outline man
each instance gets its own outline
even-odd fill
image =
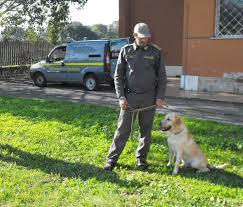
[[[135,41],[133,44],[129,44],[123,47],[120,52],[114,77],[115,86],[117,98],[119,98],[119,104],[121,108],[116,132],[107,157],[107,162],[104,167],[104,170],[111,171],[116,166],[119,155],[121,154],[129,137],[131,130],[131,126],[133,118],[133,114],[132,110],[137,109],[142,109],[138,112],[138,116],[140,131],[139,145],[136,153],[137,163],[139,167],[146,168],[147,164],[146,158],[149,151],[151,140],[151,133],[155,111],[155,108],[149,107],[155,105],[162,109],[166,104],[164,100],[165,96],[166,83],[167,81],[163,57],[161,56],[161,52],[159,48],[153,44],[149,44],[149,39],[151,35],[147,24],[143,23],[137,23],[134,28],[134,35]]]

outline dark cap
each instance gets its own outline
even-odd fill
[[[134,29],[134,33],[135,33],[137,34],[139,38],[151,37],[151,33],[150,33],[148,25],[145,23],[139,23],[135,25]]]

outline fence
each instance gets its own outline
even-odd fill
[[[0,80],[23,80],[30,79],[29,72],[29,67],[27,66],[20,66],[16,67],[9,67],[3,68],[5,67],[1,68],[0,66]]]
[[[50,51],[53,46],[54,45],[52,45],[45,41],[40,41],[32,43],[33,42],[25,41],[0,41],[0,67],[25,65],[29,65],[37,62],[45,58]]]
[[[20,80],[29,78],[29,66],[34,63],[38,62],[41,60],[45,59],[50,50],[54,46],[45,41],[40,41],[32,43],[33,42],[25,41],[0,41],[0,80],[18,79]]]

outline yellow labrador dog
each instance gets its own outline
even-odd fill
[[[166,115],[164,120],[160,124],[162,131],[169,135],[167,140],[169,147],[169,161],[167,167],[171,165],[176,155],[176,160],[173,172],[173,174],[178,174],[179,167],[181,161],[185,167],[190,167],[198,169],[198,172],[207,172],[215,168],[219,169],[223,169],[229,165],[225,164],[217,167],[210,166],[205,156],[201,150],[199,146],[195,141],[179,115],[175,113],[170,113]]]

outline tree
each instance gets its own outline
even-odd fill
[[[75,3],[78,8],[82,8],[88,0],[30,0],[0,0],[0,23],[2,26],[11,25],[15,26],[24,24],[25,25],[29,25],[33,28],[38,28],[38,26],[49,25],[50,30],[51,41],[53,42],[57,41],[56,36],[63,27],[68,23],[70,11],[69,12],[70,3]]]
[[[112,24],[108,26],[106,25],[100,24],[96,24],[92,26],[91,25],[91,30],[95,32],[98,36],[100,38],[106,38],[111,39],[118,38],[118,28],[117,28]]]
[[[40,40],[41,36],[39,35],[41,34],[39,30],[39,32],[34,31],[36,30],[34,29],[30,27],[26,29],[25,32],[25,40],[28,40],[32,42],[36,42],[36,41]]]
[[[99,36],[88,27],[83,25],[79,22],[73,22],[65,26],[63,33],[62,31],[62,38],[61,36],[62,41],[66,41],[67,38],[71,38],[75,40],[83,40],[86,36],[87,38],[88,39],[97,39],[98,37]]]
[[[106,25],[100,24],[96,24],[92,26],[91,25],[91,30],[97,34],[99,38],[108,38],[108,29]]]
[[[25,32],[23,28],[15,26],[8,26],[7,28],[6,26],[2,32],[1,31],[2,37],[5,41],[6,40],[23,40],[25,35]]]
[[[110,25],[109,24],[108,34],[108,38],[112,39],[117,38],[118,38],[119,34],[118,36],[118,23],[119,22],[115,21]]]
[[[114,39],[118,38],[118,32],[117,31],[113,29],[109,29],[108,34],[108,38],[110,39]]]
[[[48,35],[46,35],[44,30],[40,30],[37,34],[36,30],[30,27],[26,29],[23,28],[18,26],[13,26],[9,25],[11,26],[6,26],[0,34],[2,38],[0,39],[7,40],[28,40],[33,42],[37,41],[41,39],[47,39],[46,36]]]

